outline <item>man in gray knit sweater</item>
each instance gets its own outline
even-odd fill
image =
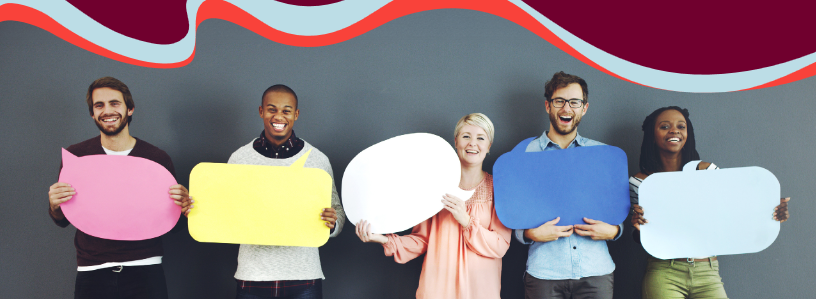
[[[241,244],[238,257],[238,266],[235,276],[237,283],[237,298],[322,298],[322,282],[323,276],[317,247],[269,246]],[[311,150],[304,167],[319,168],[334,176],[328,159],[323,153],[295,135],[293,126],[299,115],[297,96],[292,89],[284,85],[274,85],[264,91],[259,112],[264,124],[264,130],[259,137],[234,152],[227,163],[278,166],[289,166],[303,155]],[[331,207],[324,208],[321,212],[315,211],[315,217],[320,217],[331,230],[331,237],[337,236],[341,231],[346,218],[333,182]]]

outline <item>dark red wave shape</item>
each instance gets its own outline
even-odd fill
[[[343,0],[277,0],[275,1],[279,2],[292,5],[303,6],[319,6],[331,4],[340,2]]]
[[[30,7],[18,4],[7,3],[0,5],[0,22],[5,21],[17,21],[33,25],[47,31],[68,42],[86,50],[111,59],[130,64],[141,66],[157,68],[175,68],[184,66],[188,64],[193,60],[195,53],[195,47],[191,56],[186,60],[175,63],[168,64],[148,62],[131,58],[114,52],[93,43],[69,30],[46,14]]]
[[[319,36],[304,36],[288,34],[270,27],[239,8],[227,2],[215,0],[207,0],[200,6],[196,19],[196,27],[206,20],[212,18],[225,20],[237,24],[273,41],[293,46],[314,47],[335,44],[354,38],[390,21],[406,15],[427,10],[455,8],[486,12],[511,21],[529,30],[575,58],[590,66],[620,79],[638,84],[609,71],[584,56],[556,36],[548,29],[524,11],[512,4],[504,1],[430,0],[394,1],[381,8],[368,17],[342,30]],[[72,32],[40,11],[23,5],[15,4],[2,4],[0,8],[0,21],[19,21],[39,27],[76,46],[105,57],[126,63],[145,67],[160,68],[173,68],[182,67],[190,63],[195,55],[195,48],[188,59],[174,63],[157,63],[138,60],[116,53],[92,43]],[[816,64],[812,64],[777,80],[750,89],[758,89],[781,85],[816,75]]]
[[[189,28],[189,22],[186,9],[186,0],[68,0],[68,2],[94,20],[106,27],[122,35],[142,41],[157,44],[171,44],[179,41],[187,35]]]
[[[721,74],[753,70],[786,62],[816,52],[816,39],[812,38],[816,22],[813,3],[806,1],[779,1],[767,2],[733,1],[599,1],[585,2],[579,5],[570,1],[537,1],[525,0],[524,2],[569,32],[598,48],[620,58],[639,65],[668,72],[688,74]]]

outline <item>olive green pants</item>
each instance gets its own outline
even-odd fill
[[[661,260],[650,256],[642,287],[642,299],[682,298],[687,299],[699,299],[703,298],[712,299],[727,299],[719,271],[718,261],[692,262],[669,260]]]

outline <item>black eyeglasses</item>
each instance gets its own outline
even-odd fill
[[[549,100],[554,108],[563,108],[568,101],[571,108],[581,108],[586,102],[585,100],[579,99],[572,99],[568,100],[558,97],[559,98],[554,98]]]

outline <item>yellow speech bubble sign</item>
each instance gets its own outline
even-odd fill
[[[303,167],[309,151],[289,167],[229,164],[219,163],[200,163],[194,167],[190,175],[190,194],[195,199],[194,207],[188,215],[189,219],[188,225],[191,236],[199,242],[290,246],[319,247],[326,243],[329,237],[329,229],[320,218],[321,209],[331,207],[332,179],[329,174],[321,169]]]

